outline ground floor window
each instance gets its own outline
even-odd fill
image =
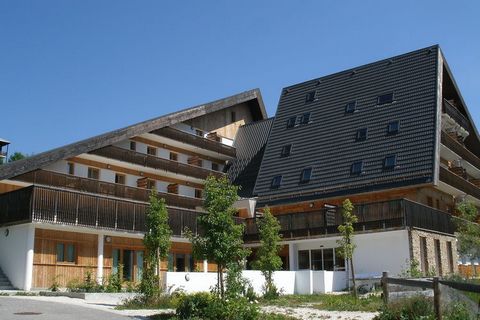
[[[120,266],[122,266],[123,279],[127,281],[139,281],[142,279],[144,264],[144,251],[139,250],[122,249],[116,248],[112,250],[112,273],[117,274],[120,270]]]
[[[345,270],[345,260],[339,255],[338,248],[329,248],[327,249],[303,250],[298,250],[298,267],[300,270],[305,269],[317,270],[334,271],[341,271]]]
[[[195,269],[193,256],[191,254],[175,253],[170,253],[168,259],[168,271],[171,272],[193,272]]]
[[[75,263],[75,245],[70,243],[57,243],[56,249],[57,253],[57,262],[62,262]]]

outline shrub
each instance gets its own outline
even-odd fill
[[[454,302],[448,306],[446,311],[444,314],[444,319],[449,320],[463,320],[474,319],[474,318],[469,311],[467,304],[464,302]]]
[[[426,297],[422,295],[417,295],[412,297],[399,300],[391,303],[383,307],[379,315],[374,319],[379,320],[415,320],[419,319],[426,320],[433,320],[435,319],[433,307],[433,302],[431,298]]]
[[[189,319],[197,317],[202,318],[206,316],[206,311],[210,304],[212,304],[215,298],[212,294],[203,292],[202,292],[189,295],[185,295],[179,299],[178,304],[176,308],[176,315],[181,319]]]

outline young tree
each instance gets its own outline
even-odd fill
[[[243,247],[243,234],[244,228],[243,224],[237,224],[234,220],[234,215],[236,211],[232,206],[238,198],[237,192],[239,187],[231,185],[226,177],[216,178],[210,175],[205,182],[205,197],[204,208],[206,212],[200,215],[197,221],[199,229],[202,230],[202,235],[189,233],[189,238],[192,243],[193,251],[194,256],[198,259],[206,259],[216,263],[218,280],[217,285],[222,300],[225,296],[224,279],[224,270],[229,264],[241,261],[247,256],[249,251]]]
[[[478,220],[478,210],[474,204],[467,201],[463,201],[456,206],[459,213],[459,217],[456,221],[458,245],[458,250],[460,254],[466,256],[471,260],[480,258],[480,225],[476,223]]]
[[[262,218],[258,219],[257,225],[259,230],[260,246],[258,249],[256,259],[253,263],[253,267],[260,270],[265,278],[265,296],[270,297],[278,296],[278,293],[272,278],[273,272],[280,269],[282,265],[282,260],[278,254],[281,249],[279,242],[281,241],[281,237],[279,233],[280,229],[280,225],[278,221],[271,213],[268,207],[265,210]]]
[[[26,156],[22,153],[20,152],[16,152],[14,153],[9,157],[8,161],[9,163],[26,158]]]
[[[336,242],[340,245],[340,255],[346,260],[350,261],[350,267],[352,276],[353,290],[353,294],[356,300],[357,296],[356,283],[354,267],[353,256],[356,246],[353,242],[354,229],[353,224],[357,222],[358,220],[357,216],[353,214],[354,207],[350,200],[346,199],[343,203],[342,207],[343,207],[342,213],[343,219],[343,223],[337,227],[341,235],[341,239]]]
[[[168,223],[168,212],[163,198],[158,198],[156,190],[152,190],[149,200],[149,205],[146,216],[146,232],[143,240],[146,250],[146,267],[142,279],[141,290],[147,298],[151,298],[157,293],[161,291],[160,284],[161,280],[160,278],[161,260],[167,259],[171,244],[171,239],[172,231]]]

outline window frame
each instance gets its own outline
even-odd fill
[[[282,145],[281,155],[282,159],[284,157],[288,157],[290,156],[292,151],[292,146],[294,145],[290,144],[288,144],[283,146]]]
[[[302,125],[306,125],[310,123],[311,123],[311,112],[305,112],[305,114],[304,112],[300,118],[300,124]]]
[[[218,163],[214,162],[212,162],[211,165],[211,170],[214,171],[220,171],[220,168]]]
[[[392,170],[396,168],[397,164],[397,156],[396,154],[393,154],[385,156],[384,160],[383,165],[384,170]],[[386,163],[391,159],[393,159],[393,163]]]
[[[392,103],[395,101],[395,93],[392,91],[390,92],[378,95],[377,96],[377,106],[379,106]],[[390,99],[386,101],[381,101],[383,97],[384,98],[388,96],[391,96],[391,101]]]
[[[400,129],[400,121],[398,120],[393,120],[395,121],[390,121],[387,126],[387,134],[389,135],[393,135],[399,133]],[[396,125],[396,128],[392,129],[392,125],[393,126]]]
[[[231,123],[235,123],[236,121],[236,113],[235,111],[231,111],[230,115],[231,121]]]
[[[194,192],[194,197],[197,199],[202,199],[203,197],[203,191],[202,189],[198,189],[196,188]]]
[[[75,173],[75,163],[71,162],[67,162],[67,173],[71,175],[74,175]]]
[[[287,121],[286,128],[288,129],[296,127],[297,120],[297,116],[292,116],[287,119]]]
[[[272,178],[270,186],[271,189],[276,189],[280,188],[283,178],[283,176],[281,175],[277,175]]]
[[[130,141],[129,150],[134,151],[136,151],[136,141]]]
[[[345,113],[355,113],[357,110],[357,100],[356,100],[348,102],[345,106]],[[354,108],[349,108],[352,107]]]
[[[315,101],[316,101],[316,90],[312,90],[314,91],[310,91],[306,93],[305,98],[305,104],[311,103]]]
[[[158,148],[157,148],[153,146],[149,146],[148,144],[147,149],[147,154],[153,156],[157,156]]]
[[[173,161],[177,161],[178,163],[178,158],[179,154],[175,152],[170,151],[169,154],[169,160]]]
[[[73,264],[77,264],[77,246],[74,242],[68,241],[57,241],[55,245],[56,253],[56,264],[68,264],[72,265]],[[73,257],[72,261],[68,261],[68,249],[69,247],[73,248]],[[59,245],[63,246],[62,255],[62,260],[57,259],[59,258],[58,253],[59,253],[58,248]]]
[[[355,161],[352,163],[350,173],[353,175],[359,175],[363,174],[364,170],[364,161],[362,160],[357,160],[359,161]],[[358,171],[356,170],[355,170],[357,165],[361,166],[360,167]]]
[[[308,167],[303,169],[302,170],[300,177],[300,183],[304,184],[310,182],[313,174],[313,169],[312,167]],[[307,179],[305,175],[305,174],[308,172],[309,173]]]
[[[368,128],[361,128],[356,131],[356,136],[355,140],[358,142],[362,141],[366,141],[368,138]],[[363,135],[361,134],[364,133]]]
[[[116,184],[125,185],[126,183],[126,175],[124,174],[119,173],[115,173],[115,182]],[[119,179],[117,179],[121,177],[123,180],[123,182],[119,182]]]
[[[87,172],[87,176],[89,179],[100,180],[100,169],[98,168],[92,167],[88,167]],[[93,177],[91,176],[91,172],[96,172],[97,177]]]

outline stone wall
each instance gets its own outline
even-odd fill
[[[410,230],[411,253],[411,258],[417,261],[421,264],[422,259],[421,255],[420,240],[421,236],[426,238],[427,257],[428,268],[430,272],[435,271],[435,274],[440,275],[449,275],[452,269],[454,273],[458,273],[458,264],[457,266],[458,257],[456,245],[456,237],[418,230]],[[435,247],[435,240],[440,240],[440,251],[441,271],[437,265]],[[449,257],[447,250],[447,242],[451,242],[453,264],[450,267]]]

